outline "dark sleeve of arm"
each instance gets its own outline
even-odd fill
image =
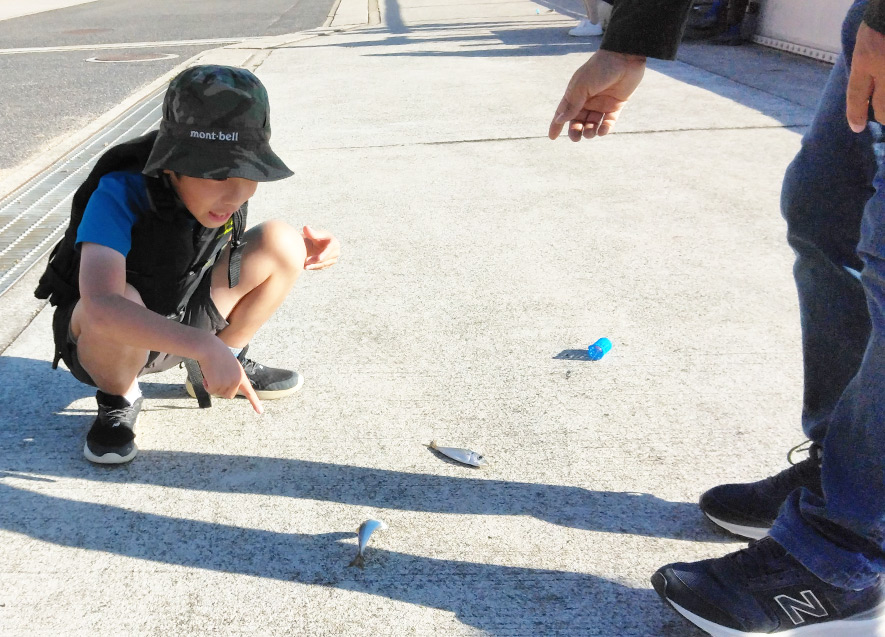
[[[678,47],[683,34],[692,0],[614,0],[611,17],[601,45],[602,49],[617,52],[671,60],[675,58]]]
[[[864,15],[864,22],[873,29],[880,33],[885,34],[885,3],[881,0],[870,0]]]

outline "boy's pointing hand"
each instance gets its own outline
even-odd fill
[[[263,413],[263,406],[245,372],[241,366],[241,382],[237,393],[246,397],[249,401],[256,413],[261,414]]]
[[[338,240],[327,231],[312,228],[305,225],[302,232],[304,239],[307,255],[304,264],[305,270],[321,270],[335,264],[340,256],[340,245]]]
[[[204,386],[211,395],[230,399],[235,398],[239,393],[247,398],[255,411],[259,414],[263,413],[263,407],[241,364],[221,340],[213,336],[215,343],[210,352],[198,361],[204,377]]]

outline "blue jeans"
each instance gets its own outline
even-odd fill
[[[792,555],[819,578],[839,587],[858,589],[871,585],[885,569],[885,137],[882,126],[873,120],[861,134],[851,132],[845,116],[845,93],[856,35],[867,1],[859,0],[850,9],[842,29],[843,52],[832,71],[812,125],[803,139],[801,150],[788,169],[782,193],[782,210],[788,226],[788,240],[796,255],[794,274],[798,290],[802,327],[805,382],[802,420],[806,436],[823,445],[822,466],[823,499],[805,489],[790,494],[770,534]]]

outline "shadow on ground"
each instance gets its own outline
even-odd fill
[[[389,509],[453,514],[527,516],[575,529],[711,542],[728,540],[705,522],[695,503],[672,502],[644,493],[596,491],[577,487],[404,472],[284,458],[141,450],[135,463],[110,470],[88,464],[80,454],[83,437],[93,417],[92,410],[69,410],[70,403],[93,392],[62,370],[52,370],[46,361],[0,356],[0,377],[17,379],[15,393],[19,396],[40,396],[40,388],[52,386],[54,391],[38,400],[10,404],[7,423],[0,432],[0,471],[129,484],[142,484],[223,493],[271,495]],[[181,385],[142,383],[147,399],[186,397]],[[196,403],[189,399],[173,407],[197,409]],[[149,401],[144,409],[153,409]]]
[[[290,534],[145,513],[97,503],[75,501],[39,492],[59,478],[73,478],[101,483],[141,484],[223,493],[272,495],[391,509],[454,514],[528,516],[579,529],[707,541],[726,540],[701,520],[694,503],[668,502],[647,494],[592,491],[574,487],[416,474],[298,460],[143,450],[132,465],[111,468],[91,466],[79,453],[91,414],[65,415],[69,403],[92,393],[64,372],[52,370],[46,361],[0,356],[0,377],[15,380],[4,387],[3,403],[11,408],[0,432],[0,529],[55,544],[163,563],[353,590],[453,612],[460,621],[492,634],[693,635],[687,624],[661,603],[650,589],[637,589],[591,574],[443,560],[374,549],[365,571],[347,567],[354,554],[353,533]],[[180,385],[151,386],[146,382],[148,396],[181,395]]]
[[[45,542],[162,563],[356,591],[451,612],[462,622],[491,634],[542,634],[631,635],[652,634],[668,637],[699,635],[663,604],[650,589],[635,589],[594,575],[550,570],[520,568],[437,559],[373,549],[365,570],[347,567],[354,553],[354,545],[340,542],[354,533],[306,534],[280,533],[142,513],[105,505],[67,500],[13,487],[0,480],[0,528]]]
[[[789,127],[803,127],[809,123],[830,69],[830,65],[757,45],[734,47],[715,46],[704,42],[682,44],[678,59],[682,64],[650,59],[647,67],[679,81],[704,89],[758,111]],[[404,23],[396,0],[388,0],[384,26],[349,31],[343,40],[323,45],[363,50],[367,56],[398,57],[483,57],[558,56],[583,52],[589,56],[601,43],[602,37],[576,38],[566,35],[571,23],[549,26],[527,26],[526,20],[500,20]],[[569,20],[582,17],[580,13],[553,1],[535,0],[545,15],[553,12]],[[295,44],[285,48],[301,48],[318,45]],[[378,50],[382,47],[397,47],[398,50]],[[559,95],[550,97],[551,102],[558,102]],[[565,76],[575,69],[562,69]]]

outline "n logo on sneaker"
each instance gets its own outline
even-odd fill
[[[801,614],[803,613],[811,617],[820,618],[828,616],[828,612],[826,610],[811,590],[805,590],[800,593],[804,601],[802,601],[786,595],[778,595],[774,599],[796,626],[803,623],[807,620]]]

